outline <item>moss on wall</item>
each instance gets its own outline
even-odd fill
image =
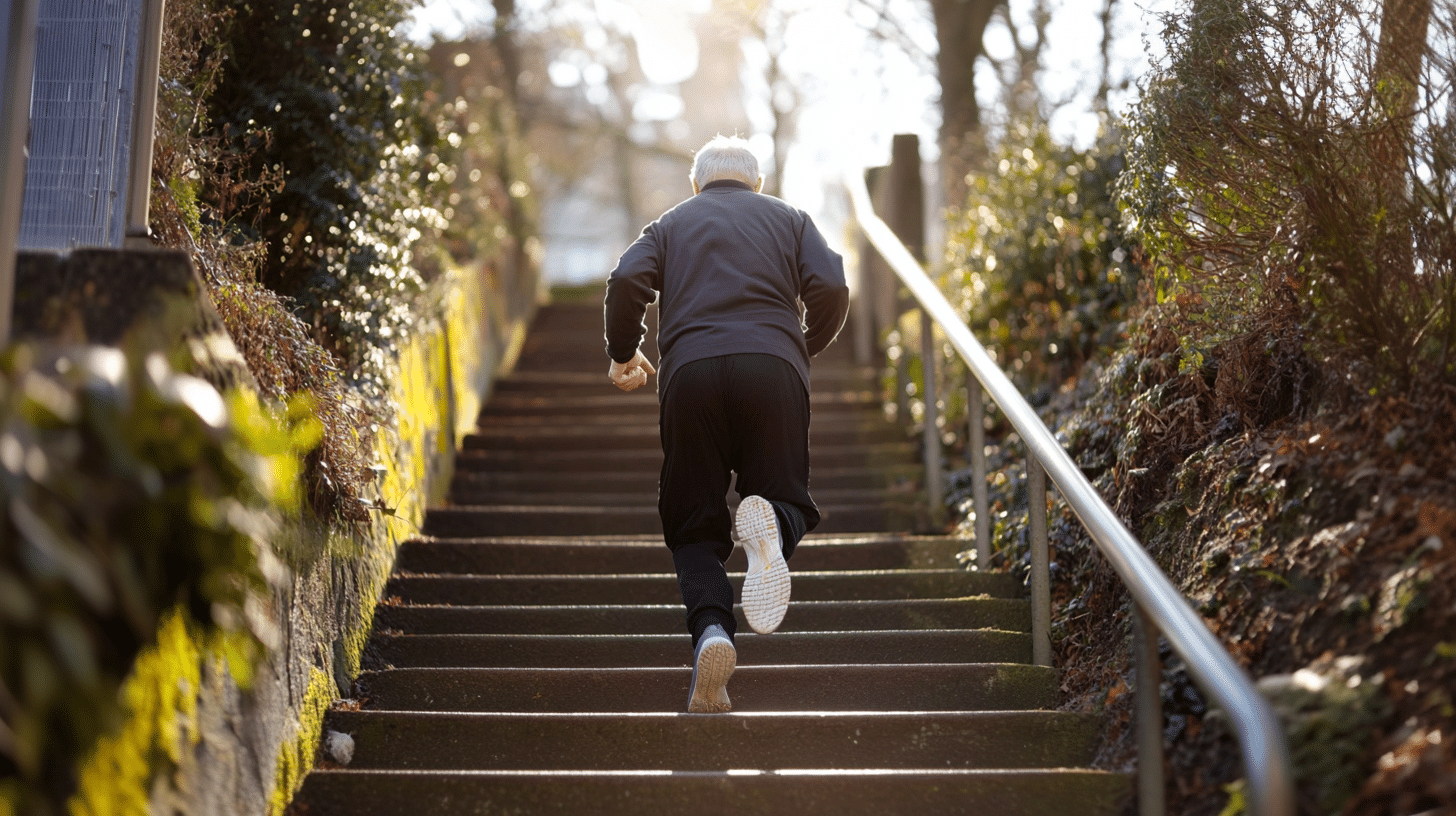
[[[298,734],[292,739],[288,740],[281,746],[277,757],[274,795],[269,799],[267,813],[271,816],[281,816],[295,792],[314,765],[315,753],[313,748],[322,730],[325,715],[334,697],[334,680],[326,673],[316,668],[311,671],[306,693],[298,714]]]
[[[454,453],[461,437],[473,427],[485,394],[475,383],[488,382],[497,370],[482,378],[480,369],[497,361],[514,359],[529,315],[500,323],[508,330],[494,337],[486,332],[484,279],[458,267],[450,269],[437,299],[437,310],[430,330],[417,333],[397,356],[391,396],[397,414],[393,433],[378,436],[376,456],[388,465],[379,483],[375,506],[379,516],[372,540],[360,556],[369,564],[359,579],[360,617],[340,633],[335,652],[338,670],[351,679],[359,673],[365,646],[372,630],[374,607],[391,572],[397,544],[419,532],[427,508],[441,498],[450,480]],[[312,768],[323,729],[323,717],[337,685],[327,675],[311,678],[295,735],[282,745],[269,815],[281,813]]]
[[[184,611],[175,608],[165,616],[158,630],[156,645],[142,651],[121,691],[124,701],[125,722],[115,732],[103,737],[81,769],[77,792],[67,804],[73,816],[126,816],[148,814],[150,784],[155,765],[164,760],[176,764],[185,746],[196,744],[197,691],[200,685],[202,651],[198,626],[189,622]]]

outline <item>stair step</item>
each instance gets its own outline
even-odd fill
[[[420,532],[426,535],[444,537],[506,536],[535,534],[565,536],[644,535],[661,532],[661,522],[655,506],[548,505],[482,505],[436,508],[428,513]],[[815,530],[827,533],[847,533],[868,530],[910,531],[922,526],[919,509],[906,500],[836,506],[820,505],[821,521]]]
[[[298,799],[309,816],[371,816],[375,814],[427,813],[445,815],[495,813],[573,813],[600,816],[640,816],[644,814],[753,814],[757,816],[799,816],[828,813],[840,816],[881,816],[888,813],[925,814],[984,813],[1002,816],[1097,816],[1117,814],[1131,787],[1127,774],[1070,769],[962,770],[935,769],[898,771],[809,770],[768,774],[736,772],[683,773],[629,771],[584,773],[569,771],[316,771],[308,777]]]
[[[661,450],[659,430],[656,425],[634,424],[603,427],[577,424],[568,427],[534,426],[491,426],[480,428],[465,437],[462,444],[463,450],[528,451],[554,451]],[[862,427],[860,422],[815,422],[811,434],[814,445],[829,447],[870,444],[889,444],[905,442],[905,435],[899,429],[881,422],[875,427]]]
[[[546,491],[558,496],[576,497],[580,495],[630,489],[653,491],[657,489],[660,470],[643,468],[633,472],[618,471],[610,474],[537,471],[486,471],[472,472],[457,470],[452,481],[451,491]],[[820,489],[878,488],[897,495],[905,493],[918,482],[923,469],[911,463],[902,463],[892,467],[846,467],[838,468],[814,467],[811,472],[811,493],[817,494]]]
[[[676,573],[603,574],[435,575],[395,574],[386,585],[384,596],[415,604],[540,605],[575,604],[670,604],[682,601]],[[795,572],[792,576],[793,599],[804,601],[894,600],[918,598],[953,598],[992,595],[1009,598],[1020,593],[1020,583],[1011,575],[999,573],[975,573],[960,569],[923,569],[915,570],[860,570]],[[744,572],[729,573],[736,598],[741,590]]]
[[[729,691],[735,712],[884,711],[945,711],[1043,709],[1055,705],[1057,693],[1056,671],[1046,667],[1004,663],[935,664],[850,664],[742,666],[733,673]],[[355,684],[357,695],[368,710],[542,712],[682,712],[688,696],[691,671],[686,668],[407,668],[361,673]]]
[[[366,651],[369,668],[450,668],[691,667],[691,638],[684,632],[680,634],[595,635],[472,635],[462,634],[418,635],[375,634]],[[736,635],[737,665],[834,664],[850,660],[871,663],[1025,663],[1031,661],[1031,643],[1028,633],[993,630],[944,630],[844,632],[783,632],[764,637],[746,630]]]
[[[554,367],[547,370],[528,370],[520,368],[497,379],[495,384],[498,394],[535,390],[541,393],[554,393],[577,390],[587,393],[609,388],[609,393],[624,393],[615,388],[607,378],[608,365],[602,365],[598,368],[575,368],[569,369]],[[874,373],[872,369],[854,369],[841,366],[814,367],[811,374],[811,382],[814,390],[832,391],[861,388],[873,379]]]
[[[1091,763],[1099,724],[1096,715],[1046,711],[795,714],[733,714],[711,717],[670,714],[632,715],[338,711],[329,713],[326,728],[352,735],[355,747],[350,769],[631,770],[713,771],[732,768],[768,770],[799,767],[955,768],[960,769],[1067,767]]]
[[[615,573],[644,573],[666,570],[672,559],[660,536],[652,537],[526,537],[407,540],[400,547],[395,568],[401,572],[486,574],[561,573],[600,571]],[[956,554],[970,546],[970,542],[946,537],[877,535],[853,537],[825,537],[816,535],[801,540],[789,564],[794,571],[863,569],[950,568],[957,566]],[[729,571],[745,571],[747,561],[742,548],[737,546],[726,564]]]
[[[541,469],[558,472],[564,471],[614,473],[637,470],[658,471],[662,463],[661,448],[648,449],[520,450],[462,450],[457,456],[456,468],[464,471]],[[810,458],[811,469],[819,467],[851,467],[893,462],[898,463],[913,461],[916,447],[908,442],[811,447]]]
[[[464,507],[497,505],[514,506],[560,506],[565,498],[573,498],[585,505],[646,509],[654,513],[658,498],[656,483],[646,484],[645,478],[635,485],[622,485],[612,480],[617,487],[636,487],[639,492],[608,492],[594,493],[589,497],[563,497],[561,490],[543,490],[519,492],[496,490],[472,490],[465,488],[452,489],[449,499],[451,504]],[[840,489],[813,489],[813,497],[818,504],[827,507],[839,507],[873,505],[884,506],[899,506],[906,516],[914,515],[916,495],[903,494],[887,502],[885,488],[862,488]],[[729,495],[730,507],[737,508],[736,496]]]
[[[626,415],[646,413],[656,417],[659,407],[657,395],[644,389],[625,394],[609,386],[607,393],[584,395],[533,395],[518,392],[494,395],[480,413],[483,418],[524,414],[535,416],[548,416],[564,414],[611,414]],[[811,410],[816,417],[831,406],[851,406],[859,408],[878,408],[884,403],[878,390],[863,387],[828,391],[817,388],[810,391]]]
[[[685,631],[684,610],[679,600],[669,604],[537,606],[448,606],[383,603],[376,609],[375,631],[394,631],[421,634],[602,634],[679,633]],[[849,601],[793,602],[778,633],[817,631],[931,629],[993,629],[1030,632],[1030,607],[1025,600],[994,598],[967,598],[951,600]],[[749,630],[739,608],[735,608],[739,632]]]
[[[613,428],[650,429],[655,434],[658,427],[657,412],[630,412],[585,411],[573,414],[493,414],[485,411],[480,414],[477,429],[485,433],[507,429],[570,429]],[[816,408],[811,423],[815,435],[821,430],[834,430],[836,426],[858,426],[870,431],[883,431],[888,427],[904,435],[904,431],[897,426],[886,422],[881,406],[877,402],[870,404],[822,405]]]

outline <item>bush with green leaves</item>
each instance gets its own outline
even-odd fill
[[[401,32],[411,5],[403,0],[342,0],[320,3],[255,0],[234,11],[226,67],[207,101],[209,126],[243,162],[234,174],[245,181],[279,175],[281,187],[229,201],[230,189],[214,188],[203,192],[225,220],[249,224],[268,249],[258,280],[290,301],[296,312],[342,360],[341,369],[365,384],[382,376],[385,352],[412,330],[415,303],[424,282],[412,264],[414,243],[444,225],[437,205],[454,172],[446,157],[460,142],[438,110],[426,100],[428,80],[419,52]]]
[[[1084,151],[1056,143],[1042,122],[1013,127],[1007,139],[993,152],[987,172],[972,179],[970,197],[952,223],[943,289],[971,328],[1023,390],[1055,387],[1064,379],[1075,374],[1088,359],[1104,353],[1120,340],[1129,304],[1135,300],[1139,269],[1133,258],[1137,248],[1122,235],[1111,186],[1122,168],[1122,158],[1113,133],[1106,133],[1094,148]]]
[[[162,616],[177,609],[198,625],[242,682],[277,634],[269,615],[271,592],[288,573],[268,547],[281,514],[297,513],[299,458],[316,443],[320,429],[305,404],[297,404],[280,423],[253,398],[238,392],[226,398],[205,381],[176,371],[161,354],[133,355],[105,347],[49,349],[12,345],[0,365],[0,677],[0,801],[23,813],[43,813],[60,805],[75,786],[74,770],[100,736],[116,726],[123,713],[118,691],[138,652],[154,640]]]
[[[1362,388],[1406,387],[1426,378],[1456,379],[1456,120],[1455,67],[1456,7],[1427,0],[1385,0],[1376,4],[1329,0],[1290,4],[1248,0],[1201,0],[1163,18],[1167,55],[1145,80],[1141,100],[1128,120],[1128,170],[1120,184],[1129,224],[1157,260],[1156,287],[1159,299],[1175,306],[1181,322],[1174,327],[1195,363],[1205,349],[1239,336],[1307,336],[1317,357],[1348,364],[1340,374]]]

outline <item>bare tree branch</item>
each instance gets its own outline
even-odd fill
[[[853,0],[853,4],[865,9],[876,15],[875,25],[867,31],[881,41],[895,47],[907,55],[918,68],[928,74],[935,73],[936,57],[919,45],[900,22],[889,11],[889,0]]]

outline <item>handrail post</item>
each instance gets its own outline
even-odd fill
[[[944,495],[941,441],[940,436],[936,357],[937,353],[933,320],[926,310],[920,309],[921,347],[924,410],[923,415],[924,428],[923,435],[926,498],[930,525],[937,530],[944,522]]]
[[[24,150],[30,119],[31,91],[36,33],[36,0],[4,0],[0,3],[7,31],[0,43],[0,347],[8,342],[13,308],[14,279],[25,172]]]
[[[144,0],[139,35],[140,45],[135,84],[132,135],[124,242],[126,246],[144,248],[152,245],[149,223],[149,205],[159,79],[160,56],[164,21],[164,0]]]
[[[1134,618],[1135,700],[1136,739],[1138,748],[1137,785],[1140,816],[1165,816],[1165,789],[1163,759],[1163,734],[1161,680],[1161,663],[1158,646],[1158,630],[1149,616],[1140,605],[1134,604],[1136,611]]]
[[[968,444],[973,482],[972,486],[975,521],[974,531],[976,544],[977,567],[980,571],[990,569],[991,551],[990,526],[985,439],[983,389],[973,373],[968,371],[967,390],[967,400],[969,420]]]
[[[1046,473],[1033,454],[1028,451],[1026,467],[1028,489],[1029,540],[1031,554],[1030,597],[1032,611],[1032,639],[1033,665],[1052,666],[1050,636],[1051,608],[1050,601]]]

